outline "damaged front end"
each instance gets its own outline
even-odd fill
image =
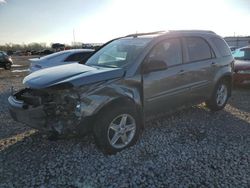
[[[103,81],[91,84],[76,87],[69,83],[63,83],[44,88],[36,89],[27,88],[19,91],[8,98],[10,113],[14,120],[24,123],[29,126],[36,129],[48,132],[55,132],[61,135],[70,134],[85,134],[92,130],[96,115],[105,106],[112,103],[113,100],[117,102],[121,99],[128,99],[135,102],[135,106],[141,107],[141,99],[139,90],[140,82],[136,81],[125,81],[122,79],[111,79],[113,80]]]
[[[71,133],[75,133],[79,126],[82,119],[81,107],[79,95],[76,91],[72,90],[42,89],[34,89],[26,88],[14,94],[9,97],[8,99],[10,106],[10,113],[14,120],[24,123],[31,127],[39,130],[48,131],[55,131],[60,134]]]

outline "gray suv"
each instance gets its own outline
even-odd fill
[[[80,63],[54,67],[34,72],[23,79],[26,88],[14,93],[8,98],[10,111],[13,119],[40,130],[54,133],[58,135],[82,133],[93,133],[97,144],[102,151],[112,154],[134,144],[143,130],[145,117],[169,111],[181,107],[200,103],[205,101],[208,108],[214,111],[223,109],[231,93],[232,73],[234,60],[229,48],[223,39],[211,31],[202,31],[193,30],[189,31],[179,31],[159,32],[135,34],[113,40],[105,44],[88,59],[85,65]]]

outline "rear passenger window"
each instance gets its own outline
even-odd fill
[[[156,45],[150,53],[149,56],[150,59],[154,59],[164,61],[167,65],[168,66],[172,66],[177,65],[182,63],[182,54],[181,45],[179,39],[168,39]]]
[[[219,38],[213,38],[211,39],[212,41],[216,46],[218,50],[222,57],[223,56],[227,56],[231,55],[231,52],[228,46],[225,41]]]
[[[91,54],[93,52],[82,52],[80,53],[76,53],[69,56],[65,59],[65,62],[77,61],[81,61],[83,59],[87,56]]]
[[[199,37],[189,37],[185,38],[185,41],[187,53],[187,62],[190,62],[203,60],[210,59],[214,57],[213,51],[212,50],[208,44],[205,40]]]

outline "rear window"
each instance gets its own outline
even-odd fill
[[[72,54],[65,59],[65,62],[78,61],[80,61],[86,57],[91,55],[93,53],[91,52],[78,52],[80,53],[76,53]]]
[[[233,55],[233,56],[235,59],[244,60],[250,60],[250,48],[240,48],[242,49],[237,49]]]
[[[219,38],[213,38],[211,39],[212,41],[216,46],[218,50],[222,57],[223,56],[227,56],[231,55],[231,52],[228,46],[225,41]]]
[[[59,57],[59,56],[64,55],[70,52],[66,51],[59,51],[61,52],[57,52],[49,55],[47,55],[39,58],[42,60],[48,60]]]
[[[205,40],[199,37],[187,37],[186,39],[185,37],[185,42],[188,55],[188,57],[187,61],[190,62],[198,61],[203,60],[210,59],[214,57],[212,50],[208,44]]]

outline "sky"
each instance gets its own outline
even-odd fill
[[[76,42],[89,43],[104,43],[114,38],[138,32],[149,32],[162,30],[197,29],[212,30],[221,36],[246,35],[250,36],[250,0],[0,0],[0,44],[11,43],[27,44],[34,42],[50,44],[57,42],[68,44],[72,44],[74,37]]]

